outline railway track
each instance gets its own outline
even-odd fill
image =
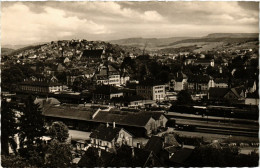
[[[259,127],[258,123],[253,122],[250,124],[240,123],[236,123],[228,122],[230,121],[226,119],[224,123],[223,120],[219,120],[219,118],[215,118],[210,121],[209,120],[205,120],[205,118],[196,117],[192,118],[192,116],[189,116],[185,118],[182,117],[184,116],[177,116],[174,119],[177,126],[177,129],[184,131],[188,131],[206,133],[213,134],[232,135],[237,136],[258,137]]]
[[[216,129],[208,128],[196,127],[194,131],[197,132],[207,133],[216,134],[230,135],[241,136],[254,137],[258,137],[258,132],[252,132],[240,131],[232,130]]]
[[[254,120],[245,120],[233,118],[225,117],[217,117],[207,116],[201,117],[201,115],[182,114],[170,112],[166,115],[170,118],[175,119],[185,119],[197,121],[207,121],[212,122],[210,121],[216,122],[218,121],[226,123],[244,124],[249,125],[253,125],[257,126],[259,125],[258,121]]]
[[[211,129],[220,130],[224,130],[231,131],[229,130],[236,131],[247,132],[254,133],[258,133],[259,131],[259,129],[249,128],[238,128],[230,127],[218,126],[204,125],[200,125],[192,124],[192,123],[188,125],[195,127],[193,128],[200,128],[207,129],[205,128]],[[186,125],[188,124],[183,124],[179,122],[175,123],[178,125]]]

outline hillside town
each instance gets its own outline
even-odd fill
[[[225,162],[223,166],[256,166],[258,162],[258,133],[259,99],[258,90],[259,60],[258,49],[244,48],[233,50],[206,51],[197,53],[191,52],[167,53],[163,54],[153,53],[132,47],[127,47],[100,41],[74,40],[62,40],[24,48],[2,57],[2,94],[2,126],[9,126],[2,129],[2,152],[6,155],[15,155],[19,153],[20,157],[33,156],[37,150],[45,150],[47,144],[51,144],[52,150],[56,150],[52,140],[58,135],[65,134],[61,141],[69,144],[70,148],[63,147],[66,152],[67,160],[62,162],[67,166],[71,165],[83,167],[132,166],[136,167],[165,166],[199,166],[208,165],[199,154],[211,150],[217,155],[225,151],[227,156],[222,157],[232,158],[234,163]],[[38,154],[33,162],[20,161],[26,166],[41,166],[46,158],[51,157],[48,150]],[[9,114],[5,115],[3,110],[9,110]],[[208,153],[209,157],[213,157],[212,153]],[[44,159],[39,163],[38,158]],[[217,165],[217,161],[211,164]]]
[[[1,1],[1,63],[1,167],[10,168],[16,167],[51,168],[108,167],[259,167],[259,12],[259,1],[95,1],[59,1]]]

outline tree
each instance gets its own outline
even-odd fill
[[[28,96],[28,98],[23,102],[25,102],[25,106],[21,109],[22,113],[20,120],[20,132],[19,132],[21,148],[23,148],[25,144],[27,147],[28,148],[32,147],[35,145],[39,145],[41,142],[40,138],[44,135],[45,131],[44,123],[44,119],[42,114],[42,110],[40,109],[38,104],[34,104],[34,100],[33,100],[32,96]]]
[[[239,154],[238,149],[239,148],[233,147],[216,147],[209,145],[205,146],[201,146],[196,148],[190,158],[189,162],[190,166],[207,167],[231,167],[229,166],[236,167],[250,167],[257,166],[259,158],[258,154],[254,155],[256,154],[253,153],[250,155]]]
[[[133,62],[134,61],[130,58],[132,57],[125,57],[121,65],[121,68],[124,68],[128,66],[132,66]]]
[[[31,166],[27,160],[18,155],[18,156],[13,155],[11,156],[7,156],[1,155],[1,166],[4,167],[31,167]]]
[[[9,154],[8,149],[8,143],[13,144],[12,142],[14,142],[14,136],[17,132],[17,125],[15,117],[15,114],[12,108],[14,107],[9,103],[4,100],[2,100],[1,103],[2,103],[1,112],[1,149],[3,154]],[[14,150],[15,152],[15,149]]]
[[[68,128],[64,123],[60,122],[53,122],[51,126],[47,132],[48,133],[51,135],[52,139],[51,143],[48,145],[46,155],[46,166],[57,167],[67,167],[71,166],[72,160],[71,145],[66,143],[66,141],[68,138],[69,137]]]
[[[157,78],[158,80],[164,83],[165,83],[169,82],[169,78],[170,80],[169,75],[170,75],[169,72],[165,71],[162,71],[158,73]]]
[[[68,139],[69,135],[68,128],[63,122],[53,122],[51,126],[47,132],[52,138],[53,139],[55,139],[59,141],[60,142],[64,142]]]
[[[82,90],[86,89],[92,85],[90,80],[85,79],[82,77],[77,77],[73,83],[72,86],[72,90],[77,92],[81,92]]]
[[[140,81],[145,80],[145,76],[147,75],[146,66],[144,65],[142,65],[139,72],[139,79]]]
[[[186,104],[187,105],[192,103],[193,101],[189,92],[185,90],[180,91],[177,95],[177,104],[181,104],[182,105]]]
[[[214,68],[212,66],[208,66],[206,69],[206,73],[210,76],[214,76],[214,77],[218,75],[218,71]]]
[[[32,70],[28,64],[23,65],[15,64],[13,65],[11,65],[7,68],[2,70],[1,76],[1,80],[2,80],[1,86],[3,90],[13,91],[15,88],[14,86],[18,84],[18,83],[23,81],[23,80],[32,76],[35,75],[35,71],[33,69]]]
[[[64,84],[68,83],[67,82],[67,75],[65,71],[61,72],[58,72],[56,75],[57,78],[59,82],[63,83]]]
[[[85,153],[82,157],[78,164],[79,167],[107,167],[109,163],[110,165],[111,159],[111,158],[115,156],[115,155],[111,153],[110,156],[107,154],[106,153],[107,157],[99,157],[98,150],[102,150],[101,149],[93,148],[95,147],[90,147]],[[122,164],[121,166],[123,166]]]
[[[46,162],[46,166],[55,167],[67,167],[71,166],[72,160],[71,146],[68,144],[59,142],[58,140],[54,139],[54,141],[53,139],[48,147],[46,158],[47,164]]]

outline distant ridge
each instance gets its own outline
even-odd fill
[[[257,33],[211,33],[213,34],[209,34],[203,38],[258,38],[259,36],[259,34]]]
[[[156,47],[160,45],[168,45],[168,44],[182,40],[188,39],[192,39],[195,37],[179,37],[161,38],[143,38],[140,37],[136,38],[128,38],[124,39],[114,40],[109,41],[110,43],[115,44],[131,46],[141,47],[147,44],[148,47]]]
[[[258,33],[212,33],[202,37],[180,37],[160,38],[143,38],[139,37],[135,38],[129,38],[109,41],[110,43],[115,44],[129,46],[143,48],[146,44],[148,49],[151,48],[158,48],[170,46],[182,43],[186,43],[191,42],[191,43],[198,42],[219,42],[223,41],[230,42],[237,41],[241,42],[242,41],[254,39],[258,39],[259,35]]]

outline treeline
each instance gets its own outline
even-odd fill
[[[23,103],[17,106],[17,103],[7,102],[4,100],[1,101],[2,104],[1,109],[1,163],[2,167],[68,167],[72,165],[72,149],[69,143],[66,142],[69,136],[68,129],[66,125],[60,122],[55,122],[49,127],[46,126],[44,122],[44,118],[42,114],[42,111],[39,107],[39,105],[35,104],[33,99],[30,95],[30,97],[24,98]],[[51,137],[49,144],[42,138],[47,135]],[[9,153],[9,143],[13,152]],[[19,139],[15,139],[18,135]]]

